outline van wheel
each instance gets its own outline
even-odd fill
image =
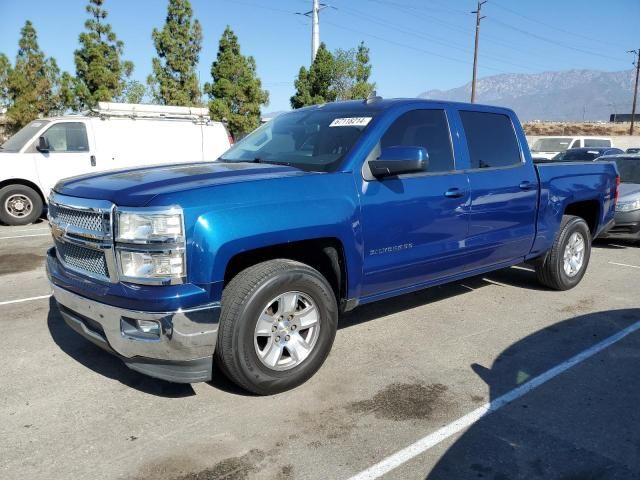
[[[216,353],[217,361],[230,380],[250,392],[262,395],[274,394],[296,387],[310,378],[323,364],[332,346],[337,329],[338,311],[335,295],[327,280],[316,270],[305,264],[285,259],[279,259],[261,263],[246,269],[233,278],[223,292]]]
[[[26,225],[32,223],[38,219],[42,213],[43,203],[39,194],[33,189],[24,185],[16,184],[18,185],[9,185],[0,189],[0,221],[8,225]]]
[[[560,226],[559,233],[552,247],[536,267],[536,271],[539,281],[546,286],[558,290],[567,290],[576,286],[584,276],[590,259],[591,243],[591,237],[589,229],[585,221],[579,217],[568,215],[564,215]]]

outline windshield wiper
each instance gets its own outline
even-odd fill
[[[277,165],[281,165],[288,166],[292,165],[288,162],[285,162],[268,160],[258,157],[253,158],[253,163],[259,163]]]

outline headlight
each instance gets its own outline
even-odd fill
[[[618,202],[616,206],[616,211],[621,212],[628,212],[638,210],[640,209],[640,199],[630,202]]]
[[[117,241],[138,243],[157,242],[163,242],[180,239],[184,236],[183,225],[183,216],[181,210],[175,208],[159,213],[140,213],[129,211],[118,211],[117,236]]]
[[[119,255],[121,274],[126,279],[163,279],[182,278],[186,272],[184,255],[183,251],[175,252],[132,251],[120,249]]]
[[[153,207],[151,208],[126,208],[118,209],[116,213],[116,248],[120,279],[127,282],[154,285],[176,284],[185,281],[187,270],[185,243],[184,217],[181,207]]]

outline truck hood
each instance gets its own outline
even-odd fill
[[[293,167],[243,162],[232,163],[214,162],[198,162],[127,169],[73,177],[62,180],[54,187],[55,192],[74,197],[107,200],[121,206],[143,206],[149,203],[155,196],[183,191],[210,187],[215,185],[268,179],[288,176],[305,175],[306,173]]]
[[[640,184],[628,183],[621,183],[619,189],[619,201],[625,202],[628,201],[632,201],[636,200],[640,198]]]

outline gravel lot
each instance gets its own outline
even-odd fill
[[[359,308],[343,317],[331,356],[317,375],[299,389],[272,397],[249,397],[218,375],[211,384],[174,385],[137,374],[66,327],[49,297],[14,303],[6,302],[49,295],[43,256],[50,243],[45,222],[27,227],[0,227],[0,325],[2,332],[0,375],[0,479],[86,479],[90,478],[175,479],[347,479],[363,470],[616,333],[640,321],[640,248],[626,243],[600,243],[595,246],[588,273],[580,286],[566,293],[543,290],[527,267],[519,267]],[[452,435],[386,474],[385,478],[402,479],[627,479],[640,477],[640,331],[630,334],[456,434]]]

